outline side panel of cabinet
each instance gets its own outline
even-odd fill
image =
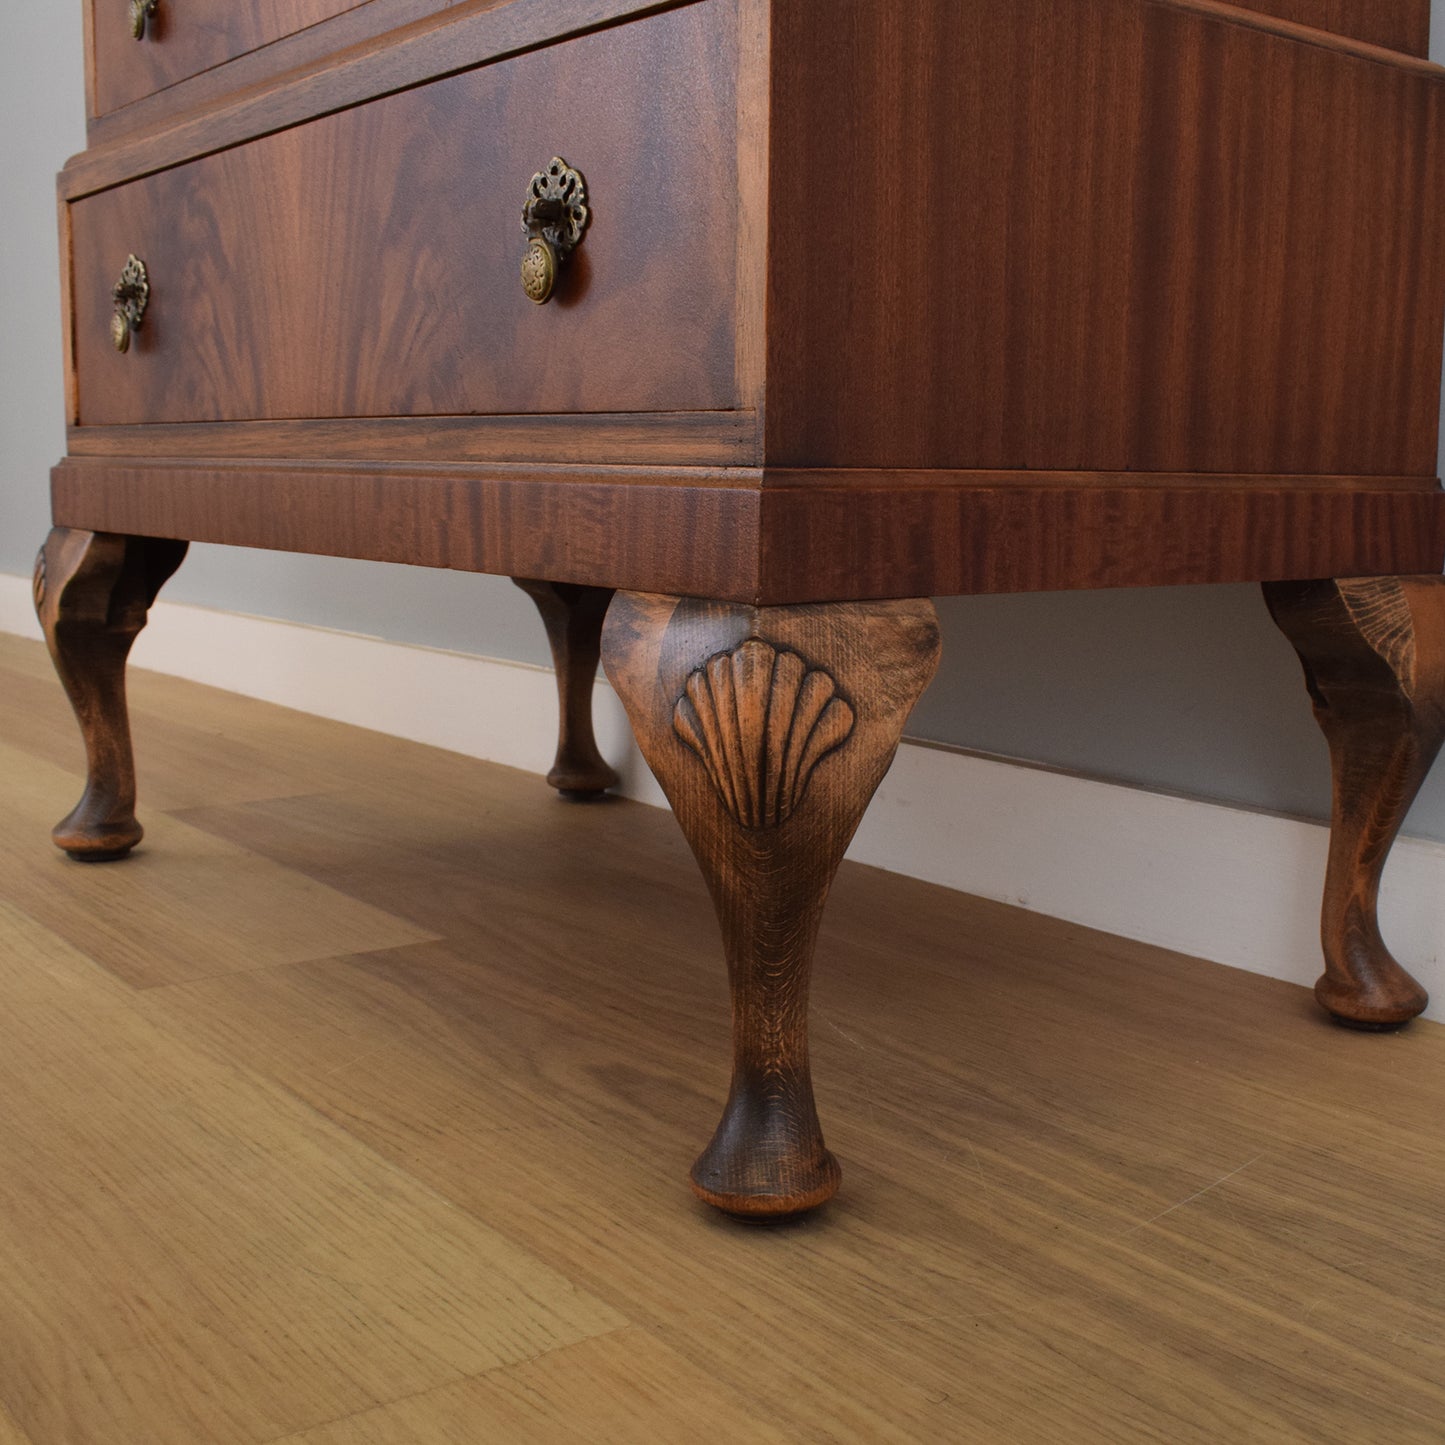
[[[769,465],[1131,472],[1434,476],[1445,294],[1442,75],[1411,59],[1392,64],[1154,0],[877,0],[841,6],[822,28],[806,0],[775,0],[767,451]]]

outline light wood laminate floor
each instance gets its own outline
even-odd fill
[[[790,1227],[740,1226],[692,1201],[684,1177],[725,1092],[727,1008],[719,946],[703,886],[670,817],[635,803],[561,804],[538,778],[140,672],[131,684],[148,841],[128,862],[86,868],[52,851],[47,831],[79,793],[80,747],[41,646],[0,637],[0,1339],[0,1445],[508,1445],[519,1442],[1345,1442],[1445,1441],[1445,1029],[1421,1023],[1396,1036],[1355,1035],[1328,1025],[1302,990],[850,864],[844,865],[824,923],[814,1011],[815,1066],[825,1129],[846,1173],[837,1205]]]

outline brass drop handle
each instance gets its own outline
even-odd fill
[[[529,299],[538,304],[545,303],[553,293],[559,272],[581,241],[590,219],[585,179],[560,157],[553,157],[546,169],[532,176],[521,222],[529,243],[521,265],[523,288]]]
[[[138,41],[145,39],[148,23],[154,15],[157,8],[158,0],[129,0],[129,18],[131,34]]]
[[[150,289],[147,270],[143,262],[133,254],[128,257],[120,278],[111,291],[115,308],[111,323],[111,338],[116,350],[124,354],[130,349],[132,333],[141,327],[149,301]]]

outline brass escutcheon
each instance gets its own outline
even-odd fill
[[[159,0],[129,0],[129,18],[131,34],[138,41],[145,38],[148,21],[153,17]]]
[[[132,253],[127,259],[120,278],[111,291],[115,307],[111,322],[111,338],[116,350],[121,353],[128,352],[131,342],[131,334],[141,327],[149,300],[150,290],[146,266]]]
[[[546,169],[535,174],[531,181],[521,223],[529,242],[521,267],[524,292],[535,304],[545,303],[553,293],[559,273],[582,238],[590,219],[585,179],[560,157],[553,157]]]

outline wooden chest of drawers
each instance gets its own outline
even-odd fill
[[[813,1111],[803,1023],[812,941],[830,878],[937,656],[932,594],[1256,580],[1302,655],[1339,781],[1320,997],[1335,1015],[1367,1025],[1399,1025],[1425,1004],[1374,928],[1374,892],[1388,846],[1445,730],[1445,505],[1435,473],[1445,262],[1433,221],[1445,198],[1444,73],[1426,62],[1427,0],[689,0],[252,0],[251,4],[91,1],[91,147],[60,178],[71,428],[36,589],[40,612],[92,751],[91,789],[56,837],[75,857],[115,857],[138,841],[121,684],[125,654],[158,588],[194,539],[512,574],[538,599],[558,658],[564,725],[554,783],[575,794],[607,786],[584,707],[599,648],[714,890],[736,999],[736,1080],[723,1125],[693,1175],[702,1196],[741,1213],[791,1212],[822,1201],[837,1184]]]

